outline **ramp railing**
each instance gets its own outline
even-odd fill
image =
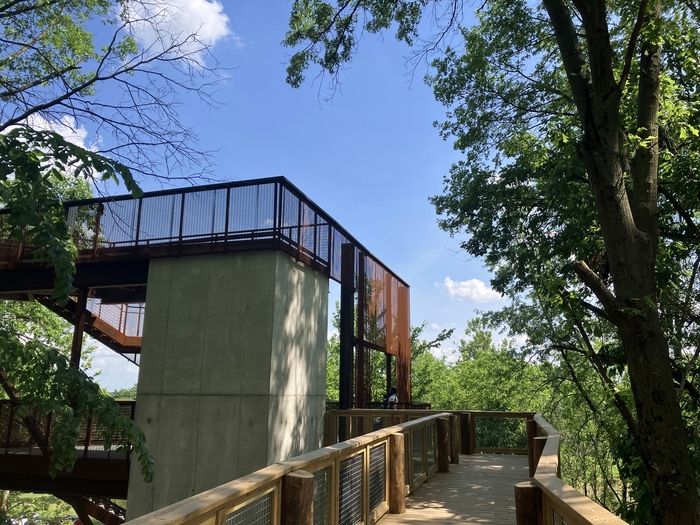
[[[414,490],[438,471],[438,463],[447,461],[449,453],[445,446],[450,440],[447,422],[451,414],[437,413],[351,439],[281,462],[131,521],[129,525],[212,525],[237,524],[276,525],[282,523],[282,515],[313,514],[313,524],[341,525],[374,524],[387,512],[400,512],[406,494]]]

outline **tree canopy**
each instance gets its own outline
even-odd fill
[[[482,257],[495,273],[493,287],[521,301],[502,318],[532,336],[539,334],[538,342],[565,365],[581,355],[596,372],[629,433],[649,499],[649,520],[661,523],[700,523],[700,514],[693,442],[687,441],[697,426],[695,367],[697,358],[698,180],[698,6],[693,2],[588,0],[486,1],[479,5],[474,26],[462,25],[466,3],[456,0],[322,2],[318,0],[295,1],[285,44],[297,47],[289,63],[288,82],[298,86],[307,68],[315,63],[335,81],[343,65],[352,59],[361,31],[375,32],[394,27],[398,38],[412,44],[418,56],[435,53],[428,79],[437,99],[449,109],[445,121],[437,125],[440,133],[466,155],[446,176],[444,194],[433,198],[443,228],[455,235],[467,235],[461,246],[472,255]],[[437,33],[421,37],[421,20],[432,15]],[[543,318],[532,315],[532,305],[553,315]]]

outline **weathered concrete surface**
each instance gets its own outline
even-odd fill
[[[328,306],[328,279],[279,252],[270,252],[154,260],[150,264],[137,399],[136,422],[146,433],[148,447],[156,460],[155,482],[144,485],[136,460],[132,463],[127,510],[129,520],[291,456],[316,449],[322,445],[325,402],[326,341]]]

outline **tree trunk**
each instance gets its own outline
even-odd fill
[[[653,498],[657,521],[664,524],[700,525],[700,503],[690,461],[684,425],[674,386],[667,342],[658,314],[655,268],[658,239],[657,187],[658,167],[658,131],[660,52],[655,26],[661,16],[661,0],[641,1],[639,20],[644,22],[647,34],[638,45],[633,32],[629,45],[630,51],[639,48],[638,108],[635,131],[642,139],[630,163],[622,146],[625,137],[620,118],[620,102],[627,78],[624,73],[618,84],[614,71],[614,54],[608,29],[608,14],[604,0],[572,0],[585,34],[586,53],[581,49],[580,29],[574,25],[569,4],[564,0],[544,0],[557,40],[577,108],[584,136],[579,146],[579,153],[587,171],[614,284],[614,295],[601,279],[580,262],[574,266],[578,275],[598,298],[618,330],[626,354],[637,419],[637,443]],[[627,191],[630,179],[633,185],[629,196]]]

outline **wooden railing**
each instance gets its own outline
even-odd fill
[[[222,525],[228,523],[292,524],[311,523],[329,525],[375,524],[386,512],[401,513],[405,507],[405,495],[414,491],[437,472],[449,471],[449,463],[459,463],[459,454],[490,453],[527,454],[531,480],[514,485],[517,523],[544,525],[624,525],[623,521],[561,480],[559,454],[559,433],[538,414],[525,412],[361,410],[327,411],[325,438],[330,445],[316,451],[281,462],[131,521],[129,525]],[[477,445],[483,437],[477,433],[479,419],[486,421],[519,419],[524,422],[526,447],[485,447]]]
[[[516,512],[520,523],[530,523],[548,525],[624,525],[625,522],[560,479],[560,433],[553,427],[538,412],[528,424],[529,464],[531,481],[517,484],[515,488]]]
[[[487,453],[528,454],[527,444],[526,421],[534,418],[535,412],[460,411],[450,411],[450,413],[458,417],[457,421],[461,444],[460,449],[462,454]],[[326,412],[326,422],[324,444],[329,445],[351,438],[357,437],[376,430],[416,419],[428,414],[438,414],[443,412],[424,410],[366,410],[354,409],[345,411],[331,410]],[[480,423],[500,422],[503,428],[492,430],[490,437]]]
[[[560,433],[538,413],[526,412],[450,411],[454,415],[459,417],[461,453],[466,454],[484,453],[527,454],[531,480],[515,486],[516,512],[520,523],[543,525],[599,525],[603,524],[624,525],[624,521],[614,515],[561,480],[559,453],[560,445]],[[325,437],[327,444],[362,435],[367,432],[420,417],[427,412],[393,410],[327,411]],[[485,446],[486,436],[480,423],[501,420],[519,420],[515,425],[524,425],[522,430],[509,424],[504,430],[508,435],[507,443],[502,446]]]
[[[412,421],[382,429],[281,462],[131,521],[129,525],[223,525],[227,523],[251,523],[254,515],[254,523],[276,525],[282,523],[309,523],[308,518],[313,513],[313,523],[332,525],[374,524],[387,512],[400,513],[405,509],[404,498],[438,471],[449,469],[449,460],[458,461],[459,440],[457,418],[447,413],[435,413]]]

